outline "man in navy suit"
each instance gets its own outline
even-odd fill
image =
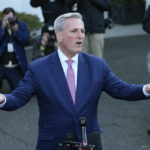
[[[130,100],[130,101],[146,99],[150,94],[150,84],[144,85],[127,84],[127,83],[122,81],[111,72],[104,59],[88,54],[81,52],[85,35],[84,24],[82,20],[82,16],[78,13],[68,13],[60,16],[55,20],[54,26],[57,39],[59,45],[58,50],[51,54],[42,58],[36,60],[29,65],[29,68],[24,78],[16,89],[12,93],[4,95],[0,94],[1,109],[9,111],[17,109],[26,104],[34,93],[37,95],[40,115],[39,116],[39,133],[37,145],[37,150],[62,150],[58,143],[64,141],[67,134],[70,133],[74,136],[74,141],[82,141],[80,125],[78,121],[80,117],[85,117],[87,120],[87,140],[94,131],[101,133],[98,122],[97,111],[98,102],[101,94],[104,91],[113,97],[119,99]],[[74,75],[75,94],[73,97],[68,84],[67,79],[68,65],[66,61],[72,59],[72,68]],[[99,150],[103,149],[102,148],[101,142],[99,142]]]

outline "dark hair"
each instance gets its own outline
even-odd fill
[[[41,34],[44,34],[42,33],[46,32],[50,34],[52,34],[53,31],[54,33],[54,27],[50,25],[48,24],[50,23],[46,23],[42,28],[41,30]]]
[[[8,7],[4,9],[2,13],[2,15],[6,15],[10,13],[11,11],[14,15],[15,17],[16,15],[16,13],[14,9],[10,7]]]

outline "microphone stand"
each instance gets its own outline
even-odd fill
[[[87,148],[88,145],[86,131],[86,118],[85,117],[81,117],[80,119],[79,117],[79,123],[81,128],[82,142],[80,144],[79,150],[82,150],[83,148]],[[80,149],[80,147],[81,147],[81,148]]]
[[[65,150],[96,150],[95,147],[95,145],[88,144],[87,140],[86,129],[86,119],[85,117],[81,117],[79,120],[79,123],[81,128],[82,142],[77,142],[73,141],[73,135],[71,134],[67,134],[67,140],[60,143],[59,142],[59,146],[63,147]]]

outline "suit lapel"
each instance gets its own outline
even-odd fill
[[[86,97],[87,93],[86,94],[89,83],[89,72],[90,74],[89,68],[87,64],[87,62],[82,53],[79,53],[78,67],[77,80],[77,85],[76,98],[76,102],[75,106],[80,107],[82,107],[81,106],[83,102],[84,105]],[[73,102],[69,89],[66,78],[64,74],[64,72],[57,52],[55,52],[51,60],[52,68],[52,72],[56,81],[56,85],[57,84],[60,91],[61,91],[62,95],[65,99],[66,103],[72,108],[69,109],[73,109],[74,106]]]
[[[56,53],[55,51],[54,55],[51,60],[52,64],[52,72],[56,81],[56,85],[57,84],[60,91],[61,91],[62,95],[65,99],[67,103],[68,104],[73,106],[73,103],[71,95],[69,89],[65,75],[61,64],[60,61],[57,51]]]
[[[82,53],[79,54],[78,70],[77,85],[76,100],[76,107],[77,105],[80,106],[83,104],[81,103],[85,103],[84,98],[85,100],[87,92],[89,81],[89,71],[88,67],[87,62]]]

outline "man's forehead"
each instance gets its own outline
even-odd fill
[[[82,20],[79,18],[68,18],[66,21],[66,25],[72,27],[72,28],[81,27],[81,25],[84,29],[84,24]]]
[[[13,12],[9,12],[8,14],[4,14],[3,16],[14,16]]]
[[[66,22],[74,22],[75,21],[79,22],[81,22],[79,21],[84,22],[79,18],[71,17],[73,18],[68,18],[67,17]]]

